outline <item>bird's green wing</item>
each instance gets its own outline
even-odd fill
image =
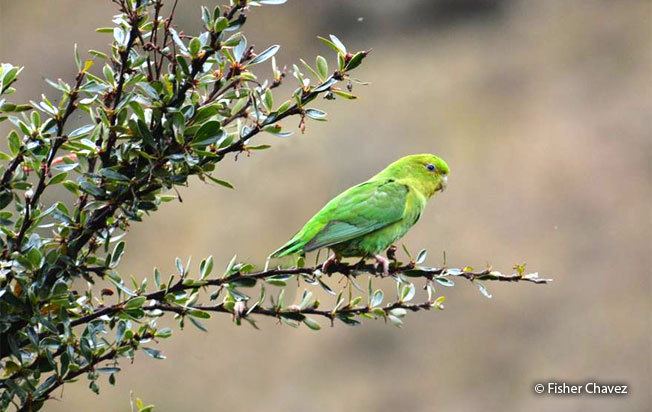
[[[308,241],[302,249],[306,252],[348,241],[372,232],[402,219],[406,205],[409,188],[405,185],[390,179],[381,181],[369,181],[354,187],[341,194],[323,208],[313,219],[319,219],[326,225]]]

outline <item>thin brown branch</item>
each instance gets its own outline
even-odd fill
[[[42,163],[37,185],[32,195],[26,199],[25,214],[21,227],[13,245],[12,249],[16,251],[20,250],[22,242],[32,222],[29,213],[38,203],[41,195],[45,189],[46,185],[46,179],[49,174],[51,165],[54,160],[59,149],[66,141],[64,130],[66,123],[71,114],[75,111],[79,90],[86,73],[82,70],[77,74],[76,83],[72,91],[68,95],[68,101],[65,109],[63,113],[57,120],[57,124],[56,135],[46,158]]]
[[[399,309],[403,309],[415,312],[423,310],[430,310],[435,305],[433,302],[411,303],[397,301],[386,305],[378,307],[362,306],[347,306],[337,309],[317,309],[312,307],[304,308],[295,307],[291,306],[287,308],[262,307],[258,306],[252,308],[244,313],[235,314],[239,317],[244,318],[251,314],[277,318],[283,317],[287,319],[296,320],[300,320],[307,315],[319,316],[333,320],[339,317],[352,315],[371,314],[380,308],[387,316],[392,310]],[[187,307],[165,303],[156,303],[142,308],[145,310],[159,310],[174,313],[185,316],[195,310],[208,312],[225,313],[233,314],[233,311],[226,307],[224,303],[213,305],[193,305]]]
[[[321,274],[322,264],[312,267],[279,269],[271,269],[247,274],[237,273],[229,277],[213,278],[186,284],[183,278],[169,288],[144,294],[147,300],[162,301],[167,294],[188,290],[194,290],[208,286],[218,286],[263,280],[277,276],[285,276],[300,275],[309,277]],[[456,269],[449,269],[444,267],[436,268],[419,268],[412,264],[397,266],[390,266],[390,275],[406,275],[417,278],[423,278],[431,280],[444,277],[457,277],[472,281],[526,282],[537,284],[545,284],[551,282],[551,279],[540,278],[534,275],[522,275],[518,274],[504,275],[490,269],[475,272]],[[338,263],[329,266],[328,276],[338,273],[348,277],[355,277],[365,274],[381,276],[373,264],[356,264]],[[98,309],[94,312],[80,318],[71,321],[71,325],[75,326],[87,323],[102,316],[115,314],[123,309],[129,299],[117,304]],[[447,274],[450,272],[456,275]]]
[[[129,56],[136,40],[140,35],[140,31],[139,26],[140,16],[137,9],[140,7],[142,0],[137,0],[136,5],[136,10],[131,11],[126,8],[122,10],[125,14],[129,13],[131,27],[128,40],[124,50],[120,51],[120,70],[110,113],[109,114],[110,128],[105,150],[101,155],[102,163],[107,164],[110,159],[112,151],[117,139],[117,133],[113,128],[117,121],[117,115],[116,110],[121,100],[126,79],[127,74],[130,70],[129,63]]]
[[[14,173],[17,168],[22,162],[24,158],[22,154],[18,154],[12,161],[9,166],[5,171],[0,182],[0,187],[4,188],[9,182],[12,178]]]
[[[178,2],[178,0],[175,0],[172,7],[169,17],[165,21],[164,28],[164,32],[162,44],[160,47],[160,52],[161,56],[156,69],[157,77],[160,77],[165,56],[163,52],[166,46],[169,36],[169,30],[171,26],[174,16]],[[156,42],[153,43],[156,45]]]
[[[151,33],[151,41],[153,48],[152,53],[153,51],[154,68],[156,76],[156,80],[160,80],[160,69],[158,66],[156,54],[157,50],[158,31],[159,25],[159,20],[161,8],[164,6],[162,0],[157,0],[155,3],[155,10],[153,20],[153,24]]]

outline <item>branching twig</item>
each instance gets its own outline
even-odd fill
[[[84,374],[94,370],[95,367],[102,362],[113,359],[115,358],[120,348],[119,347],[107,351],[98,357],[94,358],[85,365],[74,371],[67,373],[65,377],[61,377],[54,375],[55,379],[54,383],[41,393],[39,395],[39,399],[48,399],[50,394],[65,383],[66,381],[70,381]],[[132,345],[136,344],[140,341],[150,339],[154,337],[151,333],[144,333],[142,336],[134,335],[128,344]],[[26,402],[19,408],[17,412],[28,412],[32,410],[33,399],[28,398]]]
[[[305,308],[291,307],[285,309],[277,308],[266,308],[259,306],[254,307],[247,311],[245,306],[242,312],[234,315],[243,318],[252,314],[270,317],[279,318],[283,317],[287,319],[296,320],[303,320],[303,316],[310,315],[319,316],[333,320],[339,317],[345,317],[349,315],[376,314],[381,310],[386,316],[392,311],[396,309],[402,309],[414,312],[422,310],[430,310],[433,306],[433,302],[413,303],[407,303],[398,301],[381,307],[360,306],[350,307],[346,306],[341,308],[328,310],[319,309],[312,307]],[[163,303],[156,303],[142,308],[145,310],[158,310],[175,313],[184,316],[195,310],[207,312],[227,313],[234,314],[233,310],[226,307],[224,303],[213,305],[194,305],[186,307],[182,306]]]
[[[234,284],[259,281],[279,276],[289,276],[296,275],[309,277],[322,274],[320,265],[313,267],[279,269],[272,269],[251,273],[236,273],[228,277],[214,278],[188,283],[183,278],[168,288],[142,295],[148,300],[163,301],[167,294],[179,292],[186,290],[194,290],[209,286],[223,286],[227,284]],[[398,267],[390,267],[390,275],[407,275],[411,277],[418,277],[430,280],[449,276],[460,277],[472,281],[527,282],[537,284],[548,284],[552,279],[539,278],[537,274],[521,275],[522,274],[505,275],[490,269],[479,271],[464,271],[459,269],[415,267],[412,263]],[[381,276],[376,270],[375,266],[370,264],[354,265],[343,263],[338,263],[330,266],[327,276],[338,273],[348,277],[354,277],[366,274]],[[92,313],[71,321],[72,327],[87,323],[102,316],[111,315],[123,310],[129,299],[116,304],[99,309]]]
[[[116,110],[121,101],[122,96],[127,74],[129,71],[129,57],[135,41],[140,35],[139,23],[140,17],[138,13],[138,8],[140,7],[142,0],[136,0],[136,10],[131,11],[125,8],[123,12],[129,15],[131,27],[128,37],[127,43],[124,49],[120,51],[120,68],[119,72],[111,109],[109,117],[110,128],[105,150],[101,155],[103,165],[108,164],[112,151],[117,139],[117,132],[113,129],[116,124],[117,118]]]
[[[81,70],[76,77],[76,83],[73,89],[68,96],[68,102],[64,111],[57,120],[56,135],[46,158],[42,164],[39,173],[39,179],[36,188],[31,196],[26,199],[26,211],[28,211],[38,204],[40,197],[46,186],[46,179],[49,173],[52,163],[55,158],[58,151],[65,142],[66,138],[64,134],[64,129],[67,121],[71,114],[75,111],[77,98],[79,93],[79,89],[85,76],[85,71]],[[31,220],[26,214],[22,225],[13,245],[13,250],[19,251],[24,237],[31,224]]]

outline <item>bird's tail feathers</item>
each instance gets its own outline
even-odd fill
[[[303,249],[304,243],[299,239],[293,239],[275,251],[269,256],[272,258],[278,258],[302,252],[302,247]]]

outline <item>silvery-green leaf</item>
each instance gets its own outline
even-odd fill
[[[404,285],[401,292],[401,301],[406,302],[410,301],[415,295],[416,292],[414,284],[410,283]]]
[[[374,307],[379,305],[383,302],[384,295],[382,290],[376,290],[373,294],[372,298],[370,302],[370,307]]]
[[[477,281],[475,283],[479,290],[484,296],[488,298],[492,298],[492,296],[486,287],[481,282]]]
[[[434,280],[438,282],[440,284],[447,287],[452,287],[455,285],[453,281],[449,279],[440,277],[435,277]]]
[[[320,330],[321,328],[320,324],[316,321],[311,318],[307,317],[303,319],[304,324],[306,324],[310,329],[315,330]]]
[[[255,65],[263,62],[269,59],[275,55],[281,47],[277,45],[272,45],[264,51],[259,54],[254,58],[250,61],[248,65]]]
[[[247,48],[247,41],[246,39],[243,35],[240,39],[238,44],[234,47],[233,52],[235,60],[239,62],[241,61],[245,52]]]
[[[329,37],[332,42],[342,54],[346,54],[347,52],[347,50],[343,43],[334,35],[332,33]]]
[[[312,119],[322,121],[326,119],[327,114],[324,112],[320,110],[312,108],[309,108],[305,110],[306,117],[307,116]]]
[[[147,347],[142,347],[143,350],[146,354],[155,359],[163,359],[167,358],[162,354],[162,352],[156,349]]]

